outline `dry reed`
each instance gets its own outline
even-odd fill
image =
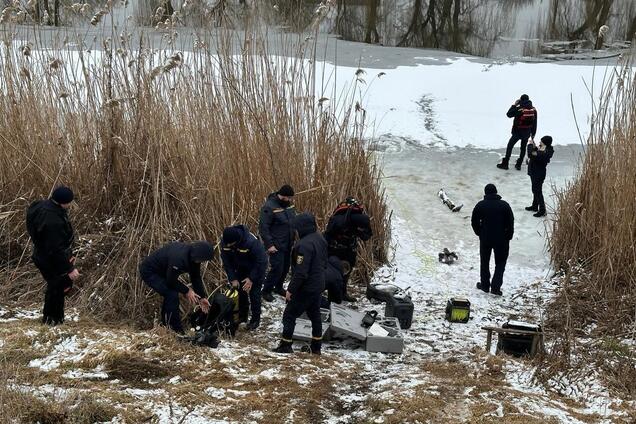
[[[578,173],[574,181],[557,194],[558,203],[549,247],[555,268],[563,273],[558,294],[549,309],[550,325],[557,330],[555,343],[548,357],[548,376],[564,369],[576,369],[580,360],[587,364],[593,363],[608,381],[612,376],[635,372],[636,358],[633,352],[621,350],[621,340],[636,338],[635,328],[636,318],[636,188],[634,181],[636,170],[636,78],[630,63],[620,69],[612,70],[602,90],[600,103],[595,108],[591,126],[591,134],[584,147],[584,152]],[[629,383],[616,384],[609,380],[609,385],[624,393],[636,393],[636,385],[633,380]],[[576,339],[582,335],[592,336],[592,340],[582,344]]]
[[[0,270],[3,299],[38,301],[41,279],[29,261],[30,245],[24,226],[24,212],[30,201],[47,196],[53,186],[63,183],[73,187],[78,199],[70,214],[77,233],[78,266],[82,275],[79,292],[71,301],[83,311],[105,320],[128,319],[148,324],[154,304],[148,301],[149,292],[136,275],[139,261],[153,249],[170,240],[216,239],[225,225],[243,222],[256,231],[258,210],[267,195],[285,182],[295,186],[297,209],[314,212],[322,228],[335,204],[349,194],[363,200],[371,216],[375,238],[362,252],[360,276],[364,282],[375,265],[384,261],[389,237],[388,217],[378,167],[363,138],[364,111],[354,107],[358,91],[355,84],[345,93],[321,93],[316,87],[315,45],[284,37],[275,57],[269,53],[267,39],[257,28],[240,35],[222,31],[213,38],[210,34],[198,34],[190,51],[175,51],[174,34],[168,34],[168,44],[155,49],[139,33],[135,38],[124,29],[120,38],[103,38],[102,49],[89,51],[71,46],[47,49],[36,35],[30,44],[5,39],[0,55]],[[211,283],[223,280],[219,264],[215,261],[204,277]],[[332,99],[330,106],[318,101],[324,94]]]

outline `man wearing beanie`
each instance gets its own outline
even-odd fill
[[[285,295],[283,284],[290,268],[290,258],[293,241],[293,231],[292,224],[296,211],[293,203],[294,189],[288,185],[283,185],[278,191],[270,194],[260,211],[259,232],[269,258],[270,269],[266,276],[262,293],[263,299],[269,302],[273,301],[272,291],[284,297]]]
[[[247,322],[249,309],[251,308],[251,317],[247,325],[247,330],[254,330],[260,325],[261,309],[261,290],[267,266],[267,256],[261,242],[243,225],[237,225],[224,228],[222,236],[221,247],[221,260],[229,283],[234,287],[239,289],[239,322]]]
[[[511,137],[508,142],[505,156],[500,164],[496,164],[498,168],[507,170],[510,158],[512,154],[512,150],[517,141],[521,141],[520,150],[520,155],[516,162],[515,167],[517,170],[521,170],[521,166],[525,155],[528,139],[533,139],[536,133],[537,127],[537,120],[538,114],[527,94],[523,94],[508,110],[507,115],[510,118],[514,118],[511,133]]]
[[[528,211],[534,211],[533,217],[542,217],[546,215],[545,203],[542,191],[542,186],[546,176],[546,168],[554,153],[552,145],[553,140],[551,136],[547,135],[541,138],[539,147],[536,146],[532,140],[528,146],[528,154],[529,158],[528,173],[531,179],[531,184],[533,196],[533,201],[531,206],[524,208]]]
[[[47,284],[45,295],[43,311],[43,323],[50,325],[62,324],[64,320],[64,301],[65,295],[69,294],[73,283],[80,275],[74,264],[75,259],[72,250],[74,239],[74,234],[72,226],[69,220],[67,211],[73,201],[74,196],[71,188],[60,186],[53,190],[50,199],[33,202],[27,210],[26,219],[27,230],[33,243],[33,249],[32,260],[41,273]]]
[[[502,296],[503,276],[509,252],[509,241],[513,238],[514,228],[514,215],[508,203],[502,200],[501,196],[497,195],[497,190],[494,184],[487,184],[484,190],[485,194],[484,199],[477,203],[472,213],[471,225],[475,233],[480,238],[480,281],[476,287],[484,292]],[[495,271],[491,282],[489,265],[491,254],[494,250],[495,260]]]
[[[192,243],[174,242],[165,245],[152,253],[144,259],[139,268],[141,279],[152,289],[163,297],[163,302],[161,312],[161,322],[180,334],[184,333],[181,320],[179,301],[179,294],[184,294],[192,305],[198,304],[206,315],[210,307],[201,276],[200,263],[213,259],[214,246],[206,241],[197,241]],[[178,280],[179,276],[184,273],[188,273],[192,289]]]

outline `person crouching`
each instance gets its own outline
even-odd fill
[[[286,298],[287,304],[282,317],[283,327],[282,338],[278,347],[272,351],[279,353],[292,353],[292,337],[295,329],[296,319],[306,312],[308,317],[312,324],[312,338],[310,349],[313,354],[320,354],[322,341],[322,326],[320,309],[321,295],[325,287],[325,271],[327,264],[327,242],[317,230],[315,218],[312,214],[304,213],[294,217],[294,228],[297,232],[298,238],[292,250],[292,258],[291,262],[292,270],[291,280],[286,291]]]
[[[222,235],[221,254],[222,263],[229,282],[231,286],[238,289],[239,295],[239,322],[247,322],[249,308],[251,308],[251,317],[246,329],[253,330],[259,327],[261,315],[261,292],[268,261],[264,246],[244,225],[236,225],[225,228]]]
[[[169,243],[150,254],[141,264],[139,270],[142,281],[164,298],[161,313],[161,321],[163,325],[167,325],[175,332],[183,334],[184,330],[182,326],[179,305],[179,293],[185,295],[192,305],[199,304],[203,312],[207,315],[210,305],[205,292],[201,277],[200,264],[213,258],[214,246],[210,243],[203,240],[191,243],[175,242]],[[178,276],[188,272],[192,289],[179,281]]]

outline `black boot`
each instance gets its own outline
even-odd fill
[[[525,210],[528,211],[536,212],[538,211],[538,207],[536,206],[528,206],[530,207],[525,207]]]
[[[289,353],[293,353],[292,342],[290,341],[281,340],[278,346],[272,350],[273,352],[278,353],[283,353],[287,354]]]
[[[491,293],[498,296],[502,296],[502,291],[499,289],[493,289],[492,291],[491,289]]]
[[[509,168],[509,159],[504,158],[501,163],[497,164],[497,168],[505,170],[508,170]]]
[[[246,328],[248,331],[252,331],[258,328],[260,324],[260,320],[250,320],[250,321],[246,326]]]
[[[535,217],[540,218],[546,216],[546,211],[544,210],[540,210],[536,213],[532,215]]]
[[[305,345],[301,348],[301,352],[305,353],[309,353],[317,355],[321,355],[321,341],[317,341],[313,340],[312,341],[309,345]]]
[[[274,293],[278,294],[279,296],[286,297],[286,290],[282,288],[277,288],[279,289],[274,289]]]
[[[481,281],[480,283],[479,281],[476,285],[477,289],[484,291],[486,293],[490,292],[489,291],[489,289],[487,288],[482,287]]]
[[[522,159],[518,159],[515,164],[515,169],[517,170],[521,170],[522,163]]]
[[[268,302],[273,302],[274,300],[274,298],[271,292],[263,292],[262,295],[262,299]]]

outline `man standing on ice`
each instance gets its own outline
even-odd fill
[[[259,232],[268,255],[270,268],[265,279],[261,298],[271,303],[274,299],[271,292],[285,296],[283,284],[288,273],[290,265],[291,248],[293,243],[293,235],[292,222],[296,212],[293,202],[294,190],[290,185],[283,185],[278,191],[269,195],[260,212]]]
[[[203,312],[207,314],[209,310],[210,304],[207,299],[201,276],[200,264],[213,258],[214,246],[205,240],[191,243],[175,242],[169,243],[150,254],[141,264],[139,269],[142,280],[156,292],[164,298],[161,313],[161,320],[163,325],[168,325],[171,329],[180,334],[184,333],[181,321],[179,302],[179,294],[185,295],[192,305],[199,304]],[[193,289],[179,281],[179,275],[188,272]]]
[[[498,168],[507,170],[514,145],[520,140],[521,142],[520,151],[520,155],[515,165],[516,170],[521,170],[521,166],[524,158],[529,137],[533,140],[537,129],[537,111],[534,107],[527,94],[524,94],[508,109],[507,116],[514,119],[511,133],[512,135],[507,145],[506,154],[501,163],[496,165]]]
[[[43,312],[43,323],[50,325],[62,324],[64,320],[64,304],[65,296],[70,292],[73,283],[80,275],[74,264],[75,260],[72,250],[74,239],[74,232],[67,213],[74,199],[74,195],[71,189],[61,185],[53,191],[50,199],[37,201],[31,204],[27,210],[26,221],[27,230],[34,245],[32,260],[41,273],[47,284]]]
[[[546,215],[545,203],[542,191],[542,186],[546,176],[546,168],[554,153],[552,145],[552,137],[548,135],[541,138],[540,144],[537,148],[533,141],[529,144],[528,149],[529,162],[528,167],[528,174],[531,179],[533,197],[533,201],[531,206],[524,208],[527,210],[537,212],[532,215],[539,218]]]
[[[509,241],[513,238],[514,228],[514,217],[511,207],[497,193],[497,189],[494,184],[487,184],[484,190],[485,194],[484,199],[477,203],[472,213],[471,225],[475,233],[480,238],[480,281],[476,287],[484,292],[502,296],[501,287],[503,283],[503,276],[509,252]],[[494,251],[495,261],[495,271],[491,282],[489,264],[492,251]]]
[[[283,329],[282,336],[279,346],[273,350],[278,353],[292,353],[292,337],[295,329],[296,319],[306,312],[308,317],[312,324],[312,339],[310,347],[311,353],[320,355],[321,351],[322,337],[322,323],[320,310],[321,300],[321,295],[325,287],[325,271],[328,259],[327,252],[327,244],[322,235],[318,232],[315,217],[307,212],[297,216],[294,220],[294,227],[298,234],[298,240],[293,247],[292,256],[292,277],[286,292],[287,304],[283,314]]]

